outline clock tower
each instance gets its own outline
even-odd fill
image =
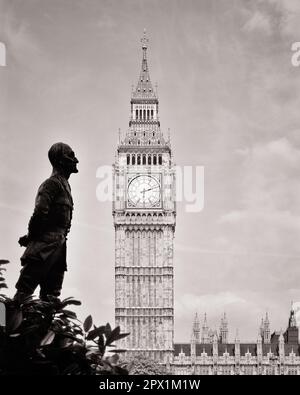
[[[142,67],[136,88],[131,94],[129,127],[124,138],[120,137],[114,167],[114,183],[113,216],[115,231],[115,320],[124,332],[130,332],[129,336],[119,341],[118,348],[125,348],[129,357],[141,353],[160,362],[166,363],[171,360],[173,352],[174,320],[173,247],[176,214],[175,191],[175,173],[169,136],[167,140],[160,129],[159,112],[159,102],[150,80],[147,58],[147,41],[145,31],[142,40]]]

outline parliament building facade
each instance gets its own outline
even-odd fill
[[[250,343],[241,343],[237,335],[233,343],[228,342],[228,326],[226,315],[222,319],[219,333],[209,330],[205,316],[201,331],[198,316],[194,320],[190,343],[174,343],[174,267],[173,263],[174,247],[173,243],[176,221],[176,187],[175,168],[169,136],[165,136],[160,127],[158,98],[150,79],[147,56],[148,41],[144,32],[142,40],[142,65],[137,85],[131,96],[129,128],[124,136],[119,138],[114,166],[113,208],[112,212],[115,230],[115,323],[121,327],[123,332],[130,332],[129,336],[119,341],[118,346],[127,350],[126,354],[128,358],[142,354],[165,365],[169,374],[300,374],[300,364],[298,331],[292,310],[287,330],[283,333],[274,332],[271,336],[268,317],[264,320],[256,342]]]

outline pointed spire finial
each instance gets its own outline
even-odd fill
[[[269,322],[268,309],[267,311],[266,309],[265,323],[266,326],[267,324],[268,326]]]
[[[141,40],[142,46],[142,48],[146,50],[147,49],[147,45],[149,41],[146,35],[146,30],[144,27],[143,36]]]
[[[239,331],[237,327],[236,331],[235,340],[236,342],[239,341]]]

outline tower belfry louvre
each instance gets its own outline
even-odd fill
[[[129,336],[120,341],[119,346],[128,350],[129,356],[142,353],[161,362],[167,362],[172,359],[174,331],[173,248],[176,215],[175,192],[175,169],[172,158],[170,140],[165,138],[160,128],[159,113],[159,101],[151,83],[147,57],[148,41],[145,31],[142,40],[142,65],[136,88],[131,94],[129,127],[124,137],[119,140],[114,168],[114,184],[113,217],[115,229],[115,322],[126,332],[131,332]]]

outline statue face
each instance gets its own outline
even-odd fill
[[[72,173],[78,173],[77,164],[79,162],[75,155],[75,154],[71,147],[67,145],[65,145],[63,151],[62,157],[60,161],[60,163],[63,169],[71,174]]]
[[[48,156],[53,168],[63,172],[68,175],[72,173],[77,173],[78,171],[77,166],[78,160],[75,156],[74,152],[70,146],[64,143],[60,142],[52,145],[48,153]]]

